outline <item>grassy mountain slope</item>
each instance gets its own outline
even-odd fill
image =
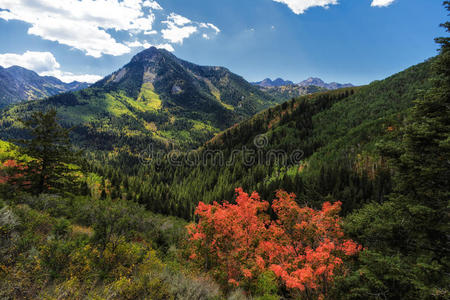
[[[54,77],[48,76],[40,76],[34,72],[21,67],[15,66],[4,68],[0,66],[0,108],[7,105],[19,102],[39,99],[65,92],[78,90],[89,87],[89,84],[79,82],[65,83]]]
[[[75,139],[80,146],[96,150],[127,149],[134,153],[138,153],[152,144],[158,149],[176,147],[186,148],[198,146],[218,132],[253,115],[260,110],[276,104],[276,100],[260,91],[242,78],[221,67],[202,67],[179,59],[167,51],[150,48],[138,54],[124,67],[88,88],[81,91],[59,95],[40,101],[13,107],[4,112],[0,126],[4,128],[3,138],[15,137],[19,132],[14,120],[19,116],[25,116],[31,111],[44,109],[50,106],[55,106],[62,121],[68,126],[75,126]]]

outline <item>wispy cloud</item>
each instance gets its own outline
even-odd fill
[[[165,39],[173,43],[177,43],[182,44],[184,39],[188,38],[190,36],[198,30],[198,27],[193,25],[192,21],[178,14],[173,13],[168,16],[166,21],[161,22],[167,25],[167,28],[161,30],[162,36]]]

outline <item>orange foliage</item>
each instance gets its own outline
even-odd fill
[[[15,160],[7,160],[1,164],[0,165],[0,184],[4,184],[8,183],[12,184],[16,184],[18,180],[24,177],[24,172],[27,168],[27,167],[19,163]]]
[[[225,203],[208,205],[200,202],[195,213],[199,218],[198,224],[192,224],[188,227],[192,249],[191,259],[201,263],[213,272],[216,278],[235,286],[255,280],[264,271],[271,270],[289,290],[299,293],[308,290],[309,294],[316,293],[318,297],[326,295],[335,275],[345,273],[344,259],[359,253],[361,247],[354,242],[345,238],[341,227],[339,214],[341,206],[340,201],[333,204],[325,202],[320,211],[307,207],[301,207],[296,203],[294,194],[278,191],[271,207],[276,216],[275,220],[271,220],[268,213],[269,203],[261,199],[257,193],[249,195],[240,188],[236,190],[236,204]]]

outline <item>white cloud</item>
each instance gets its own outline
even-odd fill
[[[174,25],[169,25],[167,29],[163,29],[162,32],[161,30],[163,38],[173,43],[177,43],[182,44],[184,39],[187,38],[197,31],[197,27],[193,26],[178,27]]]
[[[167,16],[159,3],[153,0],[10,0],[0,0],[0,19],[9,20],[19,20],[31,24],[27,34],[39,36],[43,39],[53,41],[83,51],[88,55],[98,58],[105,54],[117,56],[131,52],[128,40],[117,40],[113,32],[126,31],[130,37],[137,38],[147,35],[153,35],[153,43],[158,44],[166,40],[172,43],[182,43],[184,39],[189,37],[198,30],[198,23],[178,14],[171,13]],[[167,27],[160,34],[152,28],[157,19],[161,19]],[[220,32],[216,26],[210,23],[205,23],[209,29]]]
[[[175,51],[172,45],[167,43],[163,44],[155,45],[155,47],[160,49],[164,49],[170,52],[174,52]]]
[[[61,43],[83,51],[88,55],[99,58],[102,54],[119,55],[127,53],[131,50],[122,43],[117,42],[106,30],[134,30],[138,31],[151,30],[155,17],[148,9],[144,13],[142,0],[125,0],[120,2],[116,0],[55,0],[0,0],[0,8],[6,9],[0,12],[0,18],[7,20],[20,20],[32,25],[27,33],[39,36],[44,39]]]
[[[194,22],[187,18],[177,14],[171,13],[163,23],[168,27],[162,30],[161,29],[162,37],[172,43],[182,44],[184,39],[189,37],[200,30],[202,30],[202,37],[207,39],[211,38],[206,31],[213,31],[216,35],[221,32],[219,28],[212,23],[198,22]]]
[[[309,8],[317,6],[327,8],[330,6],[328,5],[334,5],[338,4],[338,0],[273,0],[273,1],[286,4],[295,14],[302,14]]]
[[[167,21],[162,22],[165,23],[172,23],[178,26],[182,26],[191,23],[192,21],[187,18],[177,14],[173,13],[172,13],[167,17]]]
[[[143,6],[146,7],[150,7],[152,9],[156,10],[160,10],[164,9],[159,5],[159,3],[155,1],[151,1],[147,0],[148,1],[144,1]]]
[[[373,0],[371,4],[372,7],[386,7],[392,4],[395,0]]]
[[[70,72],[64,72],[60,70],[52,70],[54,71],[49,71],[40,73],[39,75],[44,76],[52,76],[57,78],[64,82],[69,83],[76,81],[82,82],[93,83],[98,81],[104,77],[97,75],[86,74],[76,75]]]
[[[153,45],[146,41],[142,42],[142,43],[138,41],[133,41],[135,42],[131,42],[127,43],[128,46],[132,48],[149,48],[153,46],[160,49],[164,49],[168,51],[173,52],[175,51],[172,45],[167,43]]]
[[[216,33],[217,34],[221,32],[221,31],[218,27],[211,23],[201,23],[198,25],[202,28],[209,28],[213,29]]]
[[[162,37],[172,43],[177,43],[182,44],[184,39],[187,38],[197,31],[198,29],[195,25],[191,25],[183,26],[190,23],[192,23],[191,20],[176,14],[172,13],[167,17],[166,21],[161,22],[167,25],[166,29],[161,30]]]
[[[0,65],[6,68],[13,66],[20,66],[34,71],[38,73],[52,70],[60,68],[59,64],[56,60],[52,53],[48,52],[39,52],[27,51],[23,54],[16,54],[12,53],[0,54]]]
[[[142,34],[147,35],[156,35],[158,32],[156,30],[153,30],[149,31],[144,31],[144,33]]]
[[[66,20],[65,22],[59,22],[51,19],[45,20],[46,19],[40,21],[39,26],[34,26],[29,29],[27,33],[39,36],[47,40],[54,41],[85,51],[87,55],[92,56],[96,58],[100,57],[104,54],[108,54],[116,56],[130,52],[129,48],[123,44],[118,42],[106,32],[93,27],[86,23]]]
[[[147,43],[146,42],[142,43],[142,42],[135,40],[137,41],[132,42],[128,42],[126,43],[128,47],[132,48],[143,47],[145,47],[143,46]]]
[[[18,54],[10,53],[0,54],[0,65],[6,68],[12,66],[20,66],[34,71],[43,76],[53,76],[58,78],[64,82],[80,81],[85,82],[94,82],[99,80],[103,77],[96,75],[86,74],[78,75],[68,72],[60,71],[60,64],[56,60],[52,53],[48,52],[39,52],[27,51],[23,54]]]

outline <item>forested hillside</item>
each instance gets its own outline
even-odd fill
[[[151,143],[156,149],[167,149],[178,148],[187,149],[196,148],[216,133],[255,114],[255,113],[282,101],[262,92],[239,76],[222,67],[202,67],[179,59],[167,51],[152,47],[138,54],[124,67],[88,88],[77,92],[62,94],[42,100],[15,106],[3,112],[0,121],[1,132],[0,137],[6,139],[21,136],[22,132],[16,119],[25,117],[34,111],[44,110],[49,107],[57,108],[59,117],[66,127],[76,126],[73,132],[74,141],[82,148],[97,151],[129,151],[135,155],[147,149]]]
[[[369,86],[332,91],[301,97],[260,113],[248,120],[219,134],[198,151],[191,152],[186,156],[177,152],[154,153],[144,152],[144,157],[134,160],[135,164],[131,164],[128,156],[122,155],[110,160],[111,167],[104,168],[99,164],[93,169],[111,179],[119,194],[128,190],[127,196],[146,205],[149,209],[163,213],[176,215],[190,219],[198,202],[211,203],[219,200],[232,198],[236,185],[248,190],[257,190],[264,199],[272,199],[276,190],[282,188],[295,193],[306,203],[321,205],[322,198],[328,196],[343,202],[344,213],[369,201],[381,201],[391,190],[390,172],[384,160],[375,149],[376,143],[389,133],[396,132],[416,100],[430,85],[432,59],[384,80],[373,83]],[[276,161],[274,158],[247,166],[243,157],[243,148],[262,152],[265,159],[270,151],[279,150],[286,154],[286,161]],[[233,164],[226,164],[233,150],[242,150],[233,156]],[[255,140],[263,139],[263,148],[255,147]],[[210,154],[219,154],[220,161],[214,162]],[[293,152],[296,156],[294,162],[289,158]],[[124,171],[131,176],[122,176]]]
[[[2,111],[0,124],[0,299],[92,299],[249,300],[402,299],[450,299],[449,201],[450,197],[450,37],[436,38],[439,49],[438,55],[388,78],[363,86],[324,91],[295,98],[272,107],[278,101],[223,68],[199,66],[180,60],[168,52],[151,48],[135,56],[129,64],[87,89],[14,106]],[[444,6],[450,12],[450,1],[444,1]],[[448,22],[442,25],[450,33]]]

